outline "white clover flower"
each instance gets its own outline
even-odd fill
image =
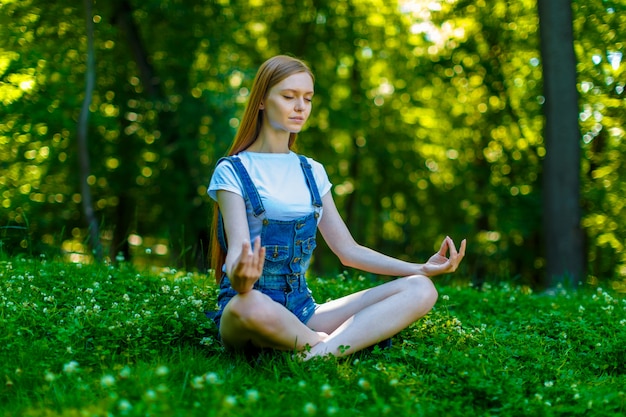
[[[544,384],[545,387],[552,387],[554,385],[554,381],[545,381]]]
[[[169,285],[164,285],[161,287],[161,291],[166,294],[170,292],[170,288]]]
[[[447,295],[443,295],[442,298],[443,300],[447,301],[449,300],[449,296]]]
[[[63,370],[64,373],[69,374],[75,373],[78,369],[79,365],[79,363],[75,361],[70,361],[70,362],[64,365]]]
[[[131,372],[131,369],[127,366],[126,366],[120,370],[119,374],[120,378],[126,379],[130,376]]]
[[[212,344],[213,340],[213,338],[211,337],[204,337],[200,342],[201,345],[208,346]]]
[[[191,384],[192,388],[196,389],[200,389],[204,388],[204,378],[201,376],[197,376],[192,379]]]
[[[307,384],[306,383],[304,380],[300,380],[302,381],[299,381],[298,386],[299,388],[303,388],[306,387]]]
[[[102,387],[105,388],[109,388],[115,385],[116,381],[114,377],[112,375],[108,374],[102,377],[100,381]]]
[[[306,415],[312,416],[316,414],[317,408],[314,403],[309,402],[304,405],[303,410]]]
[[[56,379],[56,375],[53,373],[49,371],[44,375],[44,379],[48,382],[52,382]]]
[[[365,390],[369,390],[371,388],[371,384],[366,379],[362,378],[360,378],[358,382],[358,384],[361,388]]]
[[[237,404],[237,400],[236,397],[231,395],[232,396],[226,396],[223,401],[223,404],[226,406],[231,407],[236,405]]]
[[[123,412],[127,412],[131,410],[133,408],[131,403],[127,400],[125,399],[123,399],[119,401],[118,405],[118,409]]]
[[[219,383],[219,378],[217,374],[213,372],[209,372],[204,375],[204,378],[209,384],[214,385],[218,383]]]
[[[147,400],[152,401],[156,399],[157,397],[157,395],[155,391],[151,389],[150,389],[145,392],[144,396]]]
[[[583,313],[585,310],[584,306],[580,305],[578,309],[579,313]]]
[[[128,294],[124,294],[122,298],[127,302],[131,301],[130,300],[130,296]]]
[[[330,385],[328,384],[324,384],[321,388],[321,395],[326,398],[329,398],[333,396],[334,394]]]
[[[259,397],[259,392],[255,389],[248,389],[245,394],[247,402],[252,403],[254,403],[258,401]]]

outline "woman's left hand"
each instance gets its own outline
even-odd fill
[[[462,240],[461,245],[458,252],[452,239],[447,236],[443,241],[438,252],[431,257],[422,267],[425,275],[430,277],[442,274],[449,273],[456,271],[465,254],[466,244],[466,239]],[[446,256],[449,250],[449,257]]]

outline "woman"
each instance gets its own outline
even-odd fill
[[[300,351],[305,359],[326,355],[342,356],[350,354],[393,336],[429,312],[439,297],[430,277],[455,271],[465,254],[466,241],[462,240],[459,252],[448,236],[443,241],[439,251],[424,264],[411,263],[392,258],[360,245],[354,240],[338,212],[330,191],[331,185],[322,164],[291,152],[291,147],[310,114],[314,87],[314,75],[302,61],[287,56],[276,56],[263,63],[256,75],[240,128],[227,157],[218,162],[208,192],[218,205],[214,222],[213,262],[220,289],[217,314],[214,318],[225,346],[232,349],[265,348]],[[322,304],[315,304],[304,278],[315,244],[317,227],[325,240],[344,265],[372,273],[402,277],[372,288]]]

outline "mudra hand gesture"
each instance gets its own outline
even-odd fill
[[[454,272],[457,268],[465,254],[466,244],[466,239],[462,240],[460,248],[458,252],[453,241],[450,237],[446,236],[441,245],[439,251],[432,256],[423,266],[424,274],[430,277],[442,274]],[[445,257],[448,251],[450,252],[449,257]]]
[[[234,263],[230,274],[234,289],[240,293],[244,293],[250,291],[253,287],[254,283],[261,277],[263,270],[266,248],[261,246],[260,236],[254,240],[254,245],[253,250],[250,242],[244,241],[242,245],[241,253]]]

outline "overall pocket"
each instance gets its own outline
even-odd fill
[[[266,250],[264,266],[264,273],[271,274],[280,274],[284,268],[288,267],[287,263],[289,258],[289,246],[283,246],[273,245],[271,246],[266,246]]]

